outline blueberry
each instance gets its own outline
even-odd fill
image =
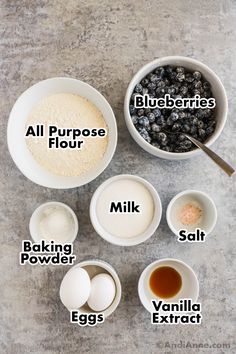
[[[199,129],[198,131],[198,135],[202,138],[205,137],[206,133],[207,132],[203,129]]]
[[[198,125],[199,120],[198,119],[196,116],[192,116],[191,119],[191,123],[194,125]]]
[[[201,120],[199,120],[197,126],[198,124],[198,128],[200,128],[200,129],[204,127],[204,122]]]
[[[189,83],[192,83],[194,80],[194,78],[192,74],[191,73],[187,73],[185,77],[185,81]]]
[[[177,112],[173,111],[172,112],[170,116],[170,119],[174,122],[178,120],[179,118],[179,114]]]
[[[176,90],[174,86],[170,86],[167,90],[167,93],[170,95],[172,95],[176,94]]]
[[[203,91],[205,92],[201,95],[205,98],[211,98],[212,96],[212,95],[211,91]]]
[[[211,109],[205,109],[203,115],[204,113],[204,117],[206,118],[210,118],[211,117],[213,112],[212,111]]]
[[[140,118],[136,115],[132,115],[131,118],[132,121],[135,126],[138,122],[138,118]]]
[[[175,90],[175,94],[178,94],[179,92],[180,87],[175,83],[173,86],[174,90]]]
[[[190,134],[193,135],[197,133],[197,127],[193,125],[192,127],[191,125]]]
[[[214,128],[212,127],[207,127],[206,131],[206,135],[208,136],[212,135],[213,131],[214,133]]]
[[[169,79],[174,83],[176,80],[177,73],[173,70],[169,75]]]
[[[151,112],[147,114],[148,119],[150,123],[156,122],[155,121],[155,114],[152,112]]]
[[[135,105],[130,105],[129,108],[130,114],[134,114],[136,110],[137,109],[133,106]]]
[[[163,97],[165,94],[165,88],[161,87],[158,87],[155,92],[156,92],[157,97]]]
[[[214,120],[210,120],[208,124],[209,127],[215,127],[216,123],[216,121]]]
[[[157,137],[158,135],[158,140],[162,143],[166,142],[167,140],[167,135],[165,133],[162,132],[158,133]]]
[[[189,109],[189,112],[186,112],[186,119],[190,120],[193,115],[193,113],[192,115]]]
[[[186,139],[185,141],[184,139],[184,141],[180,143],[180,147],[185,150],[189,150],[192,146],[192,145],[191,141]]]
[[[159,77],[155,74],[151,74],[150,77],[150,81],[154,83],[158,83],[159,79],[160,81],[160,77]]]
[[[161,143],[162,147],[168,145],[168,141],[166,140],[165,140],[161,141]]]
[[[142,90],[142,95],[148,94],[149,91],[147,87],[144,87]]]
[[[194,114],[195,112],[195,108],[189,108],[189,113]],[[189,118],[191,118],[190,116]]]
[[[133,102],[135,98],[135,97],[137,94],[138,93],[133,93],[131,96],[131,101]]]
[[[202,82],[200,81],[194,81],[193,84],[194,88],[198,90],[200,90],[202,87]]]
[[[183,86],[181,87],[180,88],[180,93],[183,93],[181,94],[186,95],[188,91],[188,87],[187,86]]]
[[[176,76],[177,81],[182,82],[185,80],[185,74],[183,73],[178,73]]]
[[[151,130],[154,132],[160,132],[162,128],[161,126],[155,123],[154,122],[151,126]]]
[[[168,64],[165,68],[165,69],[167,73],[167,74],[171,74],[173,71],[173,67],[169,65]]]
[[[169,116],[169,109],[163,108],[161,111],[162,115],[165,116]]]
[[[143,88],[141,84],[140,83],[136,85],[134,91],[137,93],[142,93]]]
[[[196,117],[200,119],[202,119],[204,116],[204,111],[202,109],[198,109],[196,113]]]
[[[168,86],[166,87],[170,86],[171,83],[170,80],[169,81],[166,77],[164,80],[165,84],[165,86]]]
[[[155,118],[157,118],[161,116],[161,112],[159,108],[155,108],[152,112],[154,114]]]
[[[151,143],[153,147],[154,146],[156,148],[160,149],[161,147],[161,146],[158,142],[154,141]]]
[[[179,119],[182,120],[180,119],[185,119],[186,117],[186,113],[184,111],[180,111],[178,115],[179,115]]]
[[[142,137],[150,144],[151,142],[151,138],[148,134],[147,136]]]
[[[137,111],[138,116],[140,116],[140,117],[144,115],[145,113],[144,109],[142,108]]]
[[[139,116],[138,122],[140,125],[144,127],[148,127],[149,125],[149,121],[147,117],[145,116],[141,116],[140,118]]]
[[[161,79],[163,77],[165,73],[165,69],[163,67],[159,67],[154,70],[155,74],[157,74],[157,77],[158,75]]]
[[[203,84],[203,86],[204,90],[209,91],[211,87],[209,82],[205,81]]]
[[[199,90],[201,95],[203,95],[205,91],[204,90],[202,86],[199,88]]]
[[[180,134],[178,137],[178,141],[180,141],[180,142],[185,140],[186,138],[184,134]]]
[[[177,73],[181,73],[181,74],[185,73],[185,68],[183,67],[176,67],[176,71]]]
[[[162,147],[163,152],[164,151],[169,152],[171,151],[171,148],[169,146],[166,146]]]
[[[155,90],[157,86],[156,85],[155,83],[151,82],[149,82],[147,86],[148,90],[151,91],[151,92]]]
[[[149,82],[150,81],[146,78],[145,78],[141,80],[141,84],[143,87],[147,87],[147,86]]]
[[[150,93],[148,94],[150,98],[155,98],[155,96],[154,92],[152,93]]]
[[[150,141],[151,143],[151,139],[146,129],[145,128],[141,128],[140,130],[139,128],[139,132],[142,137],[147,141]]]
[[[157,117],[156,119],[156,123],[162,126],[164,126],[166,123],[164,116],[160,115],[162,116]]]
[[[200,93],[199,89],[195,89],[194,88],[193,93],[194,96],[199,95],[200,97]]]
[[[174,121],[170,118],[172,117],[168,117],[166,122],[168,126],[172,126],[174,123]]]
[[[135,126],[137,131],[140,133],[145,130],[146,132],[146,129],[142,126],[141,126],[138,124]]]
[[[172,131],[179,131],[181,129],[181,125],[177,122],[175,123],[174,123],[172,127]]]
[[[194,79],[199,81],[201,78],[201,73],[199,71],[195,71],[194,73],[193,71],[193,75]]]
[[[161,80],[157,83],[157,87],[162,87],[162,88],[166,86],[165,81]]]
[[[191,129],[189,125],[188,124],[184,124],[183,127],[183,131],[186,133],[188,133],[190,130]]]

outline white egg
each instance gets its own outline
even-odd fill
[[[90,308],[95,311],[99,312],[103,311],[109,307],[115,298],[116,288],[115,282],[111,276],[107,274],[97,274],[91,281],[91,288],[90,295],[87,302]]]
[[[91,287],[91,283],[90,278],[86,270],[82,268],[76,267],[78,268],[73,268],[66,273],[62,281],[60,288],[60,298],[62,302],[68,309],[68,310],[77,309],[84,305],[87,301],[90,293]]]

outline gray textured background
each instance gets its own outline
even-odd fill
[[[174,162],[157,159],[144,152],[132,140],[125,126],[122,107],[126,88],[133,74],[144,64],[157,57],[174,54],[186,55],[201,60],[212,68],[222,80],[227,91],[229,102],[228,122],[220,138],[214,145],[215,150],[235,166],[236,100],[236,31],[236,2],[227,0],[175,1],[124,1],[116,2],[105,0],[97,1],[1,0],[0,4],[1,112],[1,145],[0,194],[1,198],[0,297],[0,353],[18,354],[29,353],[81,353],[129,353],[234,353],[236,288],[235,279],[235,178],[230,179],[220,171],[204,156],[181,162]],[[33,184],[22,175],[12,161],[7,150],[6,129],[9,112],[15,100],[26,88],[42,79],[60,75],[78,78],[91,84],[103,93],[113,107],[118,123],[119,138],[117,150],[111,164],[101,176],[87,186],[77,189],[63,191],[51,190]],[[147,179],[157,188],[163,202],[164,212],[169,199],[184,189],[195,188],[208,192],[215,201],[219,214],[217,226],[205,244],[179,244],[169,230],[163,215],[160,227],[152,238],[143,244],[135,247],[125,248],[110,245],[97,236],[90,223],[88,212],[90,199],[94,191],[106,178],[121,173],[137,174]],[[69,204],[77,213],[81,229],[75,244],[75,251],[79,260],[97,257],[106,260],[114,266],[119,274],[123,287],[122,300],[117,310],[104,324],[94,328],[82,328],[70,324],[67,311],[59,301],[58,292],[60,282],[68,267],[19,266],[18,257],[22,240],[29,238],[28,223],[32,212],[39,204],[50,200],[62,201]],[[199,326],[189,326],[153,327],[150,323],[150,316],[141,305],[137,293],[137,284],[140,273],[150,262],[163,257],[175,257],[187,262],[197,273],[200,283],[200,298],[203,308],[203,324]],[[168,345],[181,342],[231,343],[231,349],[169,349]]]

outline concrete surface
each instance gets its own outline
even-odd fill
[[[235,269],[235,213],[235,178],[229,179],[204,155],[188,161],[176,162],[166,161],[155,158],[142,151],[131,138],[125,126],[123,114],[123,101],[126,88],[132,76],[141,66],[154,58],[166,55],[179,54],[194,57],[209,65],[218,74],[226,88],[229,101],[228,122],[220,138],[214,145],[215,150],[235,166],[236,100],[236,86],[235,82],[236,66],[236,2],[232,0],[168,1],[127,1],[113,2],[108,0],[96,1],[1,0],[0,5],[1,111],[1,166],[0,173],[1,219],[0,334],[0,353],[16,354],[87,353],[109,354],[160,353],[235,353]],[[22,175],[9,156],[6,140],[6,129],[9,112],[15,100],[26,88],[42,79],[60,75],[79,78],[93,85],[105,95],[115,111],[119,132],[119,140],[116,153],[110,165],[102,175],[87,186],[67,191],[50,190],[33,184]],[[204,244],[179,244],[168,228],[164,214],[159,228],[150,240],[139,246],[128,248],[112,246],[96,235],[90,222],[88,212],[90,199],[94,191],[106,178],[121,173],[131,173],[139,175],[152,182],[160,194],[165,212],[168,201],[178,192],[191,187],[208,192],[214,199],[219,213],[217,227]],[[112,264],[119,274],[123,287],[122,301],[116,312],[102,325],[95,328],[83,328],[69,324],[68,313],[59,300],[58,294],[59,284],[68,267],[19,266],[18,258],[22,240],[29,238],[28,224],[31,213],[39,204],[50,199],[68,203],[77,213],[81,227],[79,236],[75,244],[75,251],[79,260],[98,258],[105,260]],[[203,308],[203,324],[199,326],[165,326],[155,327],[150,324],[150,316],[140,304],[137,293],[137,282],[142,271],[150,262],[163,257],[175,257],[187,262],[198,274],[200,285],[200,298]],[[218,344],[218,348],[203,349],[189,348],[189,343]],[[228,342],[230,349],[222,348]]]

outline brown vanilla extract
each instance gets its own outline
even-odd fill
[[[153,293],[158,297],[165,299],[173,297],[179,292],[182,286],[182,278],[180,274],[173,268],[169,266],[163,266],[156,268],[151,274],[149,280],[149,285]]]

